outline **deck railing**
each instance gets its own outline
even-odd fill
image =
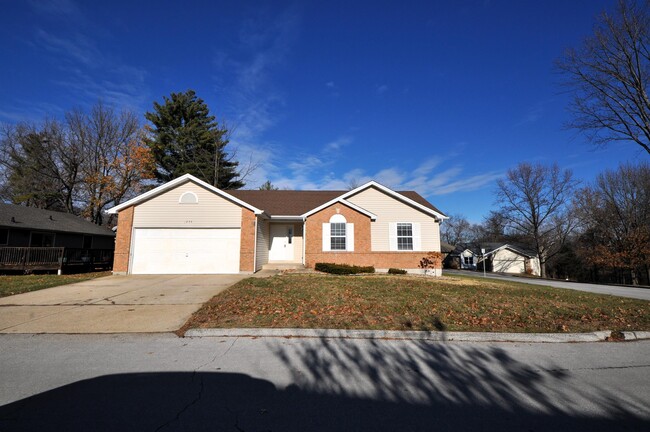
[[[63,263],[64,248],[60,247],[0,247],[0,269],[11,270],[60,270]]]
[[[105,249],[85,249],[54,247],[0,247],[0,270],[16,270],[20,271],[43,270],[61,270],[67,267],[71,268],[74,267],[92,270],[99,268],[108,269],[112,267],[113,257],[113,250]]]

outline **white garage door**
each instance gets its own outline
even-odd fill
[[[240,229],[145,229],[141,228],[134,230],[132,267],[131,272],[135,274],[202,274],[239,273],[240,249]]]

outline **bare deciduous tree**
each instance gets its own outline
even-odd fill
[[[2,190],[3,197],[15,203],[80,214],[98,225],[104,223],[103,210],[110,205],[115,205],[138,192],[138,188],[142,181],[152,177],[154,165],[150,150],[142,144],[143,133],[134,114],[127,112],[118,113],[98,102],[89,113],[77,110],[67,113],[65,123],[47,121],[41,126],[26,125],[6,126],[3,132],[0,149],[4,175]]]
[[[472,226],[463,214],[451,214],[448,220],[444,221],[441,226],[441,235],[443,240],[451,245],[456,245],[460,243],[466,243],[470,241],[471,237],[471,228]]]
[[[585,133],[595,144],[603,144],[616,141],[633,141],[650,154],[650,99],[647,92],[650,75],[650,3],[646,1],[630,1],[620,0],[615,15],[602,14],[595,28],[595,34],[585,40],[580,49],[569,49],[561,59],[557,61],[557,66],[566,78],[566,84],[573,96],[572,111],[575,117],[569,126]]]
[[[539,164],[533,165],[525,162],[520,164],[515,168],[508,171],[506,177],[497,182],[498,187],[496,193],[497,202],[500,206],[500,214],[506,219],[508,228],[522,235],[533,243],[540,260],[541,276],[546,277],[546,261],[557,253],[575,227],[574,218],[569,210],[569,206],[576,184],[570,170],[562,170],[555,164],[551,166],[546,166]]]

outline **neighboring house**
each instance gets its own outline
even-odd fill
[[[502,244],[497,247],[493,247],[491,251],[486,250],[485,256],[488,261],[487,269],[491,269],[491,271],[501,273],[512,273],[516,274],[527,273],[537,276],[541,276],[540,264],[539,259],[536,253],[525,246],[521,245],[507,244]]]
[[[480,255],[480,248],[478,248],[474,245],[464,244],[460,244],[453,247],[452,251],[447,254],[443,262],[444,268],[463,269],[475,270],[477,267],[478,259]]]
[[[460,244],[456,246],[453,252],[448,255],[443,264],[447,268],[454,268],[474,270],[478,269],[483,270],[483,258],[486,262],[486,271],[502,273],[510,273],[514,274],[527,273],[538,276],[540,275],[540,266],[539,259],[536,253],[524,245],[508,243],[493,243],[469,244]]]
[[[114,273],[147,274],[192,274],[243,273],[258,271],[267,263],[294,263],[312,267],[319,262],[331,262],[375,267],[379,271],[394,267],[416,272],[420,261],[429,252],[440,252],[439,224],[447,217],[416,192],[396,192],[375,182],[370,182],[350,191],[220,190],[190,175],[186,174],[109,210],[110,214],[119,214],[114,269]],[[439,267],[434,273],[442,273]]]
[[[0,203],[0,270],[61,270],[61,267],[101,267],[108,268],[112,265],[115,235],[110,229],[92,223],[71,214],[23,206]]]

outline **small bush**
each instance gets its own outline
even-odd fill
[[[328,273],[342,275],[348,274],[369,273],[374,273],[375,271],[373,266],[364,267],[358,266],[352,266],[343,264],[325,263],[316,263],[315,270]]]
[[[393,268],[389,268],[388,270],[388,274],[406,274],[407,272],[407,271],[403,269]]]

